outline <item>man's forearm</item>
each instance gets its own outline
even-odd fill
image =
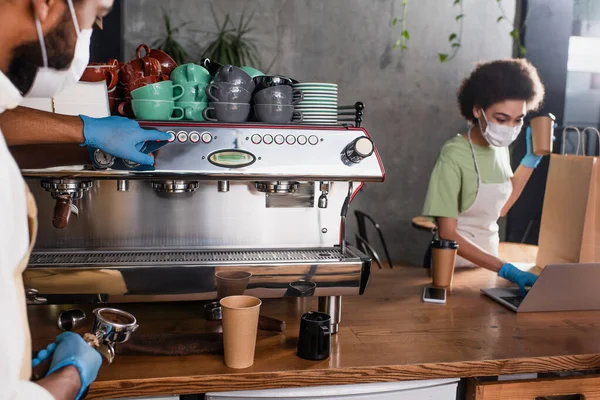
[[[12,110],[7,110],[0,114],[0,128],[4,136],[8,146],[56,143],[75,143],[80,144],[84,142],[83,129],[83,121],[77,116],[69,116],[58,114],[22,107],[18,107]]]
[[[38,384],[48,391],[56,400],[74,400],[81,389],[81,380],[78,369],[73,366],[68,366],[59,370],[36,382]]]

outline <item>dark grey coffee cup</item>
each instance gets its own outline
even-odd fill
[[[290,105],[266,104],[255,104],[254,109],[259,122],[276,123],[284,124],[292,121],[297,122],[301,122],[303,117],[301,112],[297,110],[294,110],[294,106]]]
[[[206,93],[211,102],[239,103],[250,103],[252,93],[240,86],[236,86],[226,82],[219,82],[217,83],[212,83],[206,87]]]
[[[255,83],[250,75],[240,68],[230,65],[225,65],[220,68],[216,77],[216,82],[226,82],[236,86],[242,87],[251,93],[255,90]]]
[[[210,104],[203,112],[203,118],[208,121],[231,122],[229,123],[238,122],[244,122],[247,120],[250,110],[250,103],[237,103],[218,102]]]
[[[294,89],[290,86],[284,85],[274,86],[263,89],[257,92],[253,96],[255,104],[265,104],[288,105],[294,105],[303,100],[303,95],[302,90]]]

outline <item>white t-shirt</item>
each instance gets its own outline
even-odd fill
[[[53,396],[40,386],[32,382],[20,380],[20,373],[28,338],[24,336],[23,327],[28,315],[22,315],[20,305],[25,294],[15,286],[15,276],[17,267],[27,252],[29,241],[25,184],[19,169],[8,149],[4,137],[0,130],[0,304],[4,323],[0,331],[0,400],[54,400]],[[19,92],[5,75],[0,70],[0,113],[7,109],[16,107],[22,98]],[[26,357],[26,362],[30,362],[30,358]]]

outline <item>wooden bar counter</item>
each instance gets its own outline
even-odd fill
[[[132,356],[118,355],[112,365],[104,365],[89,392],[88,399],[203,393],[211,391],[242,390],[457,377],[490,376],[508,374],[572,370],[587,370],[600,368],[600,312],[572,312],[516,314],[480,294],[480,288],[507,284],[492,273],[482,269],[461,269],[455,275],[453,290],[445,305],[421,302],[422,287],[430,281],[424,268],[396,267],[392,270],[374,270],[365,295],[343,297],[341,330],[333,337],[331,358],[321,362],[312,362],[296,357],[296,348],[300,315],[306,310],[317,309],[317,299],[276,299],[264,301],[261,314],[287,321],[286,333],[259,332],[254,366],[244,370],[229,369],[223,364],[222,355],[158,356]],[[120,304],[116,306],[135,314],[141,326],[138,332],[190,333],[203,332],[207,324],[216,324],[204,321],[201,304],[196,302]],[[56,314],[67,306],[29,306],[29,312],[34,350],[47,345],[57,333]],[[93,306],[82,306],[90,312]]]

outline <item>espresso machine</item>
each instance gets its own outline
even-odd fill
[[[350,203],[364,182],[382,182],[385,176],[382,162],[366,129],[352,126],[277,125],[180,122],[140,122],[141,127],[161,130],[172,134],[168,142],[147,142],[144,150],[155,155],[155,166],[142,166],[90,148],[90,163],[56,165],[21,169],[38,204],[39,231],[35,247],[23,276],[30,303],[171,301],[178,300],[214,300],[232,292],[266,298],[318,296],[320,309],[332,315],[334,332],[341,318],[341,295],[361,295],[366,290],[372,260],[346,242],[346,216]]]

